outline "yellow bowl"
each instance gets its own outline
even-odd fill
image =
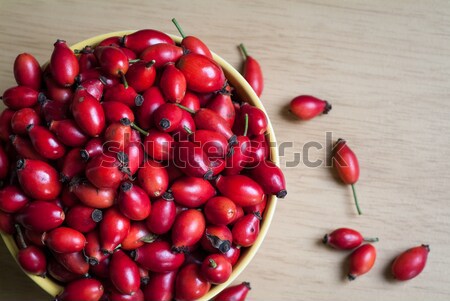
[[[215,286],[204,296],[200,300],[210,300],[221,291],[232,283],[247,266],[255,255],[262,243],[267,233],[275,211],[277,199],[275,196],[269,196],[267,206],[261,224],[260,233],[256,241],[250,248],[246,248],[242,253],[238,263],[234,266],[233,271],[229,279],[225,283]],[[229,82],[235,89],[240,98],[261,109],[267,114],[260,100],[251,87],[238,71],[232,66],[219,56],[213,53],[213,59],[221,65]],[[63,287],[48,278],[44,278],[26,273],[26,274],[43,289],[51,295],[55,296],[63,290]],[[127,31],[113,32],[93,37],[71,46],[71,49],[81,49],[87,45],[95,46],[106,38],[114,36],[121,36],[135,32],[131,30]],[[279,156],[274,131],[269,119],[268,124],[267,138],[270,143],[270,155],[271,159],[275,164],[279,165]],[[10,252],[16,260],[18,249],[13,237],[9,235],[1,234],[6,245]],[[170,35],[173,40],[177,43],[181,43],[181,37]]]

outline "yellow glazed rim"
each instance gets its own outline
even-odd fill
[[[277,200],[276,196],[269,196],[267,205],[262,222],[259,235],[252,247],[244,249],[237,264],[233,267],[233,271],[229,279],[225,283],[212,287],[208,293],[198,300],[206,301],[211,299],[228,286],[236,279],[247,266],[256,254],[264,239],[267,233],[275,211]],[[259,98],[248,83],[236,69],[219,56],[213,53],[213,59],[221,65],[228,80],[242,100],[246,101],[267,113]],[[26,273],[29,277],[50,295],[55,296],[59,294],[64,288],[48,278],[44,278]],[[126,35],[134,32],[134,30],[113,32],[96,36],[83,41],[71,46],[71,50],[80,49],[87,45],[95,46],[103,40],[109,37]],[[267,135],[270,145],[270,155],[271,159],[275,164],[279,165],[279,158],[278,149],[275,136],[271,122],[268,119],[268,128]],[[18,248],[13,237],[10,235],[1,234],[6,246],[17,262],[17,258]],[[181,37],[169,35],[176,43],[181,43]]]

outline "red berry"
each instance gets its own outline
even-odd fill
[[[225,289],[217,295],[214,299],[214,301],[245,301],[247,295],[251,288],[250,283],[246,282],[242,282],[241,284],[233,286],[231,286]]]
[[[208,281],[214,284],[220,284],[226,282],[229,278],[232,272],[232,265],[223,255],[219,254],[211,254],[205,258],[202,264],[201,269],[202,273]]]
[[[411,279],[417,276],[422,272],[426,265],[427,259],[430,249],[428,245],[422,245],[412,248],[408,249],[398,256],[394,261],[391,268],[392,273],[395,278],[402,281]]]
[[[38,62],[34,56],[30,54],[26,53],[22,53],[17,56],[14,62],[14,75],[16,82],[20,85],[29,87],[35,90],[39,90],[41,86],[42,80],[42,73],[41,68]]]
[[[290,105],[290,111],[294,114],[299,118],[303,120],[308,120],[313,118],[321,114],[326,114],[330,111],[332,107],[327,101],[321,100],[315,97],[307,95],[296,96],[291,102]]]
[[[374,264],[376,259],[376,249],[370,244],[366,244],[359,247],[351,253],[349,260],[349,268],[348,279],[353,281],[357,277],[362,275],[370,271]]]
[[[54,49],[50,61],[50,65],[51,71],[53,78],[59,85],[63,87],[67,87],[73,85],[75,81],[75,77],[79,74],[79,64],[77,59],[74,53],[67,45],[65,41],[61,40],[57,40],[54,44]]]

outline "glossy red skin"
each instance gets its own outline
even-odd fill
[[[121,102],[117,101],[107,101],[102,103],[103,108],[105,113],[106,123],[109,124],[116,122],[121,122],[119,121],[123,118],[127,118],[133,123],[135,119],[133,111],[125,104]]]
[[[132,222],[130,226],[130,230],[128,234],[121,244],[121,248],[124,250],[133,250],[138,248],[142,246],[146,243],[150,243],[149,242],[156,237],[151,233],[147,227],[145,222],[140,221],[138,222]]]
[[[172,132],[172,135],[176,141],[179,141],[188,140],[189,133],[186,130],[186,128],[190,129],[194,133],[196,129],[196,126],[193,118],[189,112],[183,110],[182,113],[182,117],[180,123],[176,129]]]
[[[109,75],[118,77],[122,74],[126,74],[128,70],[129,66],[128,59],[127,55],[119,48],[112,46],[100,46],[95,48],[94,53],[95,57],[96,57],[102,71]]]
[[[247,166],[251,168],[257,166],[261,162],[267,159],[268,159],[270,151],[269,146],[264,135],[257,135],[250,140],[250,144],[246,151],[246,156],[245,161]]]
[[[47,98],[57,102],[66,103],[67,103],[72,99],[73,93],[72,89],[69,86],[68,88],[59,86],[55,81],[54,79],[49,76],[45,76],[44,79],[46,87],[45,96],[46,94]]]
[[[102,97],[104,89],[104,86],[102,82],[97,78],[93,79],[89,79],[85,81],[81,82],[80,86],[87,90],[87,92],[93,96],[96,100],[100,101]]]
[[[370,244],[366,244],[359,247],[350,254],[349,259],[349,268],[348,279],[353,280],[357,277],[362,275],[370,271],[374,264],[376,259],[376,249]]]
[[[121,213],[116,207],[112,207],[104,212],[103,219],[100,223],[100,227],[99,227],[101,242],[102,251],[112,253],[113,251],[125,238],[128,235],[130,227],[130,220]]]
[[[36,112],[36,111],[31,108],[24,108],[15,112],[11,120],[11,126],[12,130],[15,134],[19,134],[24,135],[27,133],[27,126],[31,124],[38,125],[40,124],[41,120],[39,116]]]
[[[234,245],[231,245],[231,246],[228,252],[224,253],[223,255],[231,264],[233,266],[237,263],[239,258],[240,258],[241,248]]]
[[[286,188],[286,184],[285,180],[284,175],[281,169],[271,161],[265,160],[259,164],[255,167],[250,169],[250,175],[253,180],[260,184],[263,189],[264,193],[269,194],[275,195],[279,198],[283,198],[287,195]]]
[[[66,119],[62,120],[56,120],[51,122],[49,127],[50,131],[54,133],[60,142],[67,146],[72,147],[80,147],[85,145],[89,139],[89,137],[83,133],[74,120],[70,119]]]
[[[59,282],[63,283],[67,283],[79,278],[80,278],[80,275],[74,273],[68,270],[55,259],[51,258],[48,263],[47,267],[47,271],[48,273],[51,277]]]
[[[358,181],[360,172],[359,163],[357,158],[354,152],[348,146],[345,140],[339,139],[336,143],[333,152],[333,158],[332,156],[333,165],[338,173],[342,181],[346,184],[354,184]]]
[[[158,86],[153,86],[144,92],[142,96],[144,100],[141,106],[137,108],[135,113],[137,122],[141,128],[146,129],[150,129],[153,125],[153,114],[161,105],[165,103],[165,101],[161,91]]]
[[[187,50],[191,53],[195,53],[201,55],[203,55],[211,59],[213,59],[211,52],[205,43],[204,43],[198,38],[194,36],[188,36],[184,37],[181,43],[182,47]]]
[[[233,226],[232,231],[233,239],[233,243],[239,246],[246,247],[253,245],[257,238],[259,234],[260,226],[260,220],[255,214],[251,213],[245,215],[238,220],[236,222]]]
[[[182,109],[176,105],[171,103],[165,103],[160,106],[154,111],[153,116],[155,126],[162,132],[170,132],[176,129],[180,123],[182,118]]]
[[[133,51],[132,50],[125,47],[120,47],[120,48],[124,53],[127,56],[128,60],[135,60],[137,58],[137,54]]]
[[[91,231],[95,229],[98,223],[102,218],[102,214],[100,210],[90,207],[83,205],[75,205],[69,209],[66,213],[66,220],[65,218],[66,223],[69,227],[82,233],[86,233]]]
[[[177,65],[178,69],[183,73],[186,79],[188,89],[189,89],[195,92],[204,93],[208,93],[217,91],[223,88],[225,83],[225,76],[220,65],[208,57],[194,53],[190,53],[185,55],[184,55],[178,60]]]
[[[174,42],[167,34],[153,29],[142,29],[128,35],[125,35],[121,40],[122,46],[126,47],[132,50],[137,53],[140,53],[150,46],[161,43],[172,44],[173,46]]]
[[[174,139],[170,134],[158,131],[158,130],[153,129],[149,131],[149,135],[145,137],[143,142],[144,146],[144,150],[148,156],[155,160],[160,161],[168,160],[173,153],[172,149],[174,145]]]
[[[182,250],[186,248],[194,245],[200,241],[205,230],[206,224],[203,214],[199,211],[194,209],[187,209],[176,216],[172,229],[172,243],[174,248]]]
[[[0,210],[0,232],[11,235],[15,233],[15,228],[14,226],[15,222],[15,218],[13,214],[10,214]]]
[[[125,177],[125,173],[121,172],[121,162],[115,157],[113,157],[108,154],[101,154],[89,160],[86,167],[85,173],[88,180],[96,187],[100,189],[117,189],[122,181]]]
[[[7,177],[9,170],[9,168],[10,166],[8,157],[1,144],[0,146],[0,180],[4,179]]]
[[[120,191],[117,199],[117,203],[121,212],[127,217],[132,220],[143,220],[148,217],[151,211],[151,206],[150,199],[147,194],[143,189],[136,185],[134,185],[130,182],[123,182],[120,187]]]
[[[168,188],[168,181],[169,181],[167,172],[163,166],[159,163],[151,160],[147,160],[139,170],[137,178],[139,184],[144,191],[148,194],[150,198],[157,197],[161,196]]]
[[[259,212],[262,217],[266,208],[267,202],[267,195],[265,194],[262,202],[255,205],[243,207],[242,208],[245,214],[257,212]]]
[[[259,62],[251,56],[246,56],[245,61],[243,65],[243,69],[242,73],[244,78],[245,78],[257,95],[259,97],[261,96],[264,86],[264,82],[263,75]]]
[[[139,248],[135,250],[134,260],[143,267],[147,269],[152,272],[163,273],[172,271],[176,271],[183,263],[185,259],[184,253],[176,253],[172,252],[171,247],[169,243],[165,241],[154,241],[156,242],[146,244]]]
[[[357,231],[352,229],[346,228],[338,228],[330,233],[325,235],[323,241],[324,243],[333,247],[337,249],[348,250],[353,249],[361,245],[363,241],[363,236]]]
[[[104,135],[104,140],[108,148],[114,148],[115,152],[123,151],[128,146],[131,136],[131,132],[132,130],[130,126],[125,123],[120,122],[116,122],[110,124],[106,129]]]
[[[6,186],[0,189],[0,210],[1,210],[7,213],[14,213],[25,207],[28,204],[30,200],[19,187],[12,185]]]
[[[234,175],[230,176],[219,176],[216,180],[216,186],[221,194],[231,199],[236,205],[244,206],[250,206],[255,205],[263,201],[264,192],[261,186],[256,182],[250,178],[244,175]]]
[[[174,299],[175,289],[175,283],[177,271],[170,271],[172,272],[160,273],[151,273],[148,284],[143,288],[143,291],[145,300],[171,301]]]
[[[120,83],[106,90],[103,97],[103,101],[107,102],[112,101],[116,101],[121,102],[131,108],[138,106],[142,103],[142,96],[137,93],[134,88],[130,86],[126,87]]]
[[[164,234],[170,231],[175,220],[176,214],[176,208],[175,204],[172,200],[168,200],[163,198],[159,198],[152,203],[152,209],[150,214],[145,221],[148,229],[153,233],[159,235]]]
[[[235,136],[228,124],[229,123],[214,111],[206,108],[202,108],[195,113],[194,119],[197,129],[211,130],[212,131],[218,132],[223,135],[226,139],[230,140],[233,136]]]
[[[117,290],[123,294],[133,294],[139,290],[140,284],[140,280],[139,269],[135,262],[129,257],[121,250],[117,250],[112,256],[110,264],[110,277],[111,281]]]
[[[14,110],[6,108],[0,113],[0,139],[4,141],[8,141],[9,137],[12,133],[11,122],[13,116],[15,112]]]
[[[69,105],[69,103],[65,103],[47,99],[47,100],[44,101],[40,103],[40,108],[39,106],[41,117],[48,123],[49,123],[56,120],[62,120],[70,118]]]
[[[103,83],[105,91],[106,91],[115,86],[121,84],[121,79],[118,77],[113,76],[103,73],[99,78],[102,83]]]
[[[94,138],[91,138],[85,145],[81,152],[82,152],[82,156],[85,161],[87,161],[91,158],[93,158],[99,155],[103,152],[103,139],[98,137]]]
[[[181,268],[177,276],[175,286],[175,299],[179,301],[185,301],[196,300],[200,298],[206,294],[209,290],[212,284],[206,280],[201,273],[200,266],[195,264],[189,264]]]
[[[151,61],[149,62],[144,61],[140,61],[135,63],[130,66],[128,71],[126,74],[126,78],[128,85],[132,87],[139,93],[143,92],[149,88],[154,84],[156,77],[156,69],[154,65]]]
[[[89,270],[89,264],[87,263],[83,254],[83,252],[75,252],[73,253],[52,253],[53,255],[59,263],[65,267],[69,271],[79,275],[85,275]]]
[[[126,294],[122,294],[116,290],[114,288],[108,295],[108,300],[111,301],[143,301],[144,299],[144,295],[141,289],[139,289],[132,294],[133,295]]]
[[[143,165],[144,159],[144,151],[141,143],[139,142],[130,142],[124,152],[128,157],[129,160],[128,164],[129,174],[131,175],[135,175],[139,168]],[[127,178],[131,178],[128,176],[127,174]]]
[[[105,114],[103,108],[100,103],[91,95],[84,89],[79,89],[74,97],[71,108],[74,119],[77,124],[82,131],[89,136],[96,137],[100,135],[103,131],[105,127]]]
[[[212,198],[207,201],[204,207],[204,213],[207,221],[212,224],[217,225],[226,225],[233,221],[236,213],[236,207],[235,203],[226,197],[221,196],[217,196]]]
[[[75,77],[79,74],[79,64],[77,58],[74,53],[67,45],[65,41],[61,40],[57,40],[54,44],[54,49],[50,60],[51,72],[54,79],[59,85],[63,87],[67,87],[73,85],[75,81]]]
[[[109,37],[100,42],[98,46],[115,46],[119,47],[120,45],[120,43],[121,37],[117,36],[112,36],[114,37]]]
[[[86,243],[86,239],[82,233],[74,229],[67,227],[59,227],[46,233],[42,237],[43,242],[44,240],[45,245],[53,251],[59,253],[72,253],[82,251]]]
[[[216,191],[212,185],[208,181],[201,178],[185,176],[174,181],[170,188],[171,191],[176,203],[189,208],[196,208],[201,206],[207,202],[211,198],[216,195]]]
[[[85,205],[100,209],[107,208],[112,206],[116,197],[116,190],[107,188],[105,189],[99,189],[87,181],[83,183],[78,183],[70,187],[70,191]]]
[[[328,102],[309,95],[302,95],[298,96],[291,100],[290,107],[290,111],[294,114],[299,118],[303,120],[309,120],[317,116],[323,114],[327,114],[331,110],[331,106]]]
[[[248,282],[244,282],[238,285],[227,287],[214,298],[214,301],[245,301],[248,293],[251,288],[250,289],[250,285]]]
[[[250,136],[259,135],[263,135],[267,130],[268,125],[268,121],[265,113],[260,109],[250,104],[244,103],[240,109],[239,117],[239,121],[242,126],[237,127],[241,130],[235,130],[236,134],[242,135],[244,130],[245,119],[245,115],[248,114],[248,130],[247,135]]]
[[[195,93],[188,91],[187,90],[183,98],[180,103],[180,105],[182,105],[195,112],[199,110],[200,108],[200,101],[198,97]]]
[[[47,261],[44,252],[39,248],[35,246],[29,246],[23,249],[20,249],[17,255],[17,259],[21,267],[27,272],[36,275],[43,276],[46,274],[47,266]]]
[[[211,159],[219,158],[223,158],[227,155],[229,150],[228,146],[228,142],[226,138],[220,133],[209,130],[197,130],[189,136],[189,140],[197,145],[202,148],[206,155]]]
[[[16,81],[18,85],[26,86],[31,88],[35,90],[39,90],[41,86],[42,80],[42,73],[41,68],[38,62],[34,56],[30,54],[26,53],[22,53],[17,56],[14,62],[14,68],[13,66],[14,76]]]
[[[26,228],[38,232],[43,232],[51,230],[61,225],[65,219],[65,215],[63,211],[60,207],[55,204],[51,202],[36,200],[26,205],[21,211],[17,213],[15,218],[17,222]]]
[[[83,159],[80,154],[80,148],[73,148],[68,152],[64,158],[62,158],[62,163],[60,175],[60,180],[65,183],[71,181],[74,177],[78,177],[83,175],[86,167],[86,163]]]
[[[90,265],[89,268],[89,273],[96,277],[97,277],[103,280],[107,280],[105,281],[110,287],[107,289],[109,290],[113,289],[113,286],[109,279],[109,274],[110,272],[109,267],[111,259],[111,257],[108,253],[108,257],[106,257],[97,264],[95,265]]]
[[[185,95],[186,91],[186,80],[182,72],[176,68],[174,63],[169,63],[165,65],[165,66],[161,76],[159,84],[162,92],[168,102],[177,103],[181,102]]]
[[[96,58],[94,54],[93,55],[93,50],[91,46],[86,46],[82,49],[81,53],[78,58],[80,73],[80,74],[85,71],[90,70],[92,70],[98,66],[98,63]]]
[[[396,258],[391,266],[391,270],[394,277],[398,280],[404,281],[409,280],[416,277],[422,272],[426,265],[427,259],[430,249],[428,245],[423,245],[411,248],[405,251]]]
[[[30,125],[28,128],[28,135],[33,146],[38,153],[45,158],[50,159],[58,159],[64,156],[66,152],[66,148],[53,133],[44,126],[36,125]]]
[[[61,202],[64,208],[70,208],[80,203],[78,199],[75,195],[75,194],[70,191],[70,186],[64,186],[62,191],[60,197]]]
[[[175,144],[173,159],[176,165],[179,168],[187,175],[193,177],[198,177],[206,179],[211,179],[213,175],[213,172],[210,165],[210,161],[202,149],[192,142],[188,141],[180,141]]]
[[[214,284],[220,284],[226,282],[229,278],[232,272],[232,265],[223,255],[219,254],[212,254],[207,256],[203,262],[201,267],[201,271],[206,280]]]
[[[205,230],[204,234],[203,234],[200,242],[203,249],[210,253],[222,253],[226,252],[230,249],[233,239],[231,230],[227,227],[223,225],[208,225]],[[213,239],[219,240],[216,245],[213,244],[214,240]]]
[[[89,69],[84,71],[80,71],[76,78],[76,82],[79,84],[92,80],[99,80],[102,85],[104,85],[104,83],[100,80],[101,76],[101,74],[99,68],[94,68],[96,69]]]
[[[62,187],[56,170],[48,164],[42,161],[36,160],[27,159],[18,161],[17,170],[17,174],[21,187],[25,194],[34,199],[49,200],[55,199],[61,191]]]
[[[11,109],[16,110],[20,110],[20,109],[32,107],[37,104],[39,95],[37,91],[25,86],[16,86],[8,89],[4,91],[2,98],[4,104]]]
[[[56,297],[55,301],[81,301],[79,300],[88,301],[99,301],[103,295],[104,289],[100,281],[92,278],[85,278],[83,279],[75,280],[66,285],[62,293]]]
[[[234,106],[231,100],[230,94],[226,93],[219,93],[213,99],[209,101],[206,107],[207,108],[215,112],[225,120],[230,128],[232,128],[235,120],[235,116],[236,114]]]
[[[99,233],[99,231],[95,230],[93,230],[85,235],[86,241],[86,243],[84,251],[88,261],[90,265],[97,265],[106,258],[111,255],[107,254],[106,254],[101,251],[101,243]]]
[[[22,137],[18,135],[10,135],[11,143],[18,154],[21,158],[28,159],[45,161],[47,160],[38,153],[37,152],[34,148],[29,138]]]
[[[178,61],[183,55],[183,50],[181,47],[171,44],[161,43],[150,46],[143,51],[140,55],[140,59],[144,61],[150,61],[155,60],[155,65],[154,63],[155,68],[159,68],[163,66],[168,63],[174,63]]]

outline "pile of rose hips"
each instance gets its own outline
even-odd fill
[[[19,246],[18,261],[24,270],[35,275],[47,276],[66,287],[56,300],[195,300],[206,294],[212,285],[227,282],[243,248],[252,246],[257,237],[269,194],[282,198],[286,195],[285,181],[281,169],[270,161],[269,147],[265,134],[268,126],[266,114],[257,107],[239,100],[228,83],[221,66],[216,63],[206,45],[196,37],[183,35],[181,45],[176,45],[170,37],[156,30],[145,29],[122,37],[112,37],[74,52],[61,39],[55,43],[49,64],[43,70],[31,54],[19,54],[14,63],[14,75],[18,85],[4,91],[2,98],[7,108],[0,114],[0,231],[14,235]],[[242,284],[224,293],[223,300],[230,299],[234,291],[242,301],[249,289],[249,284]]]

